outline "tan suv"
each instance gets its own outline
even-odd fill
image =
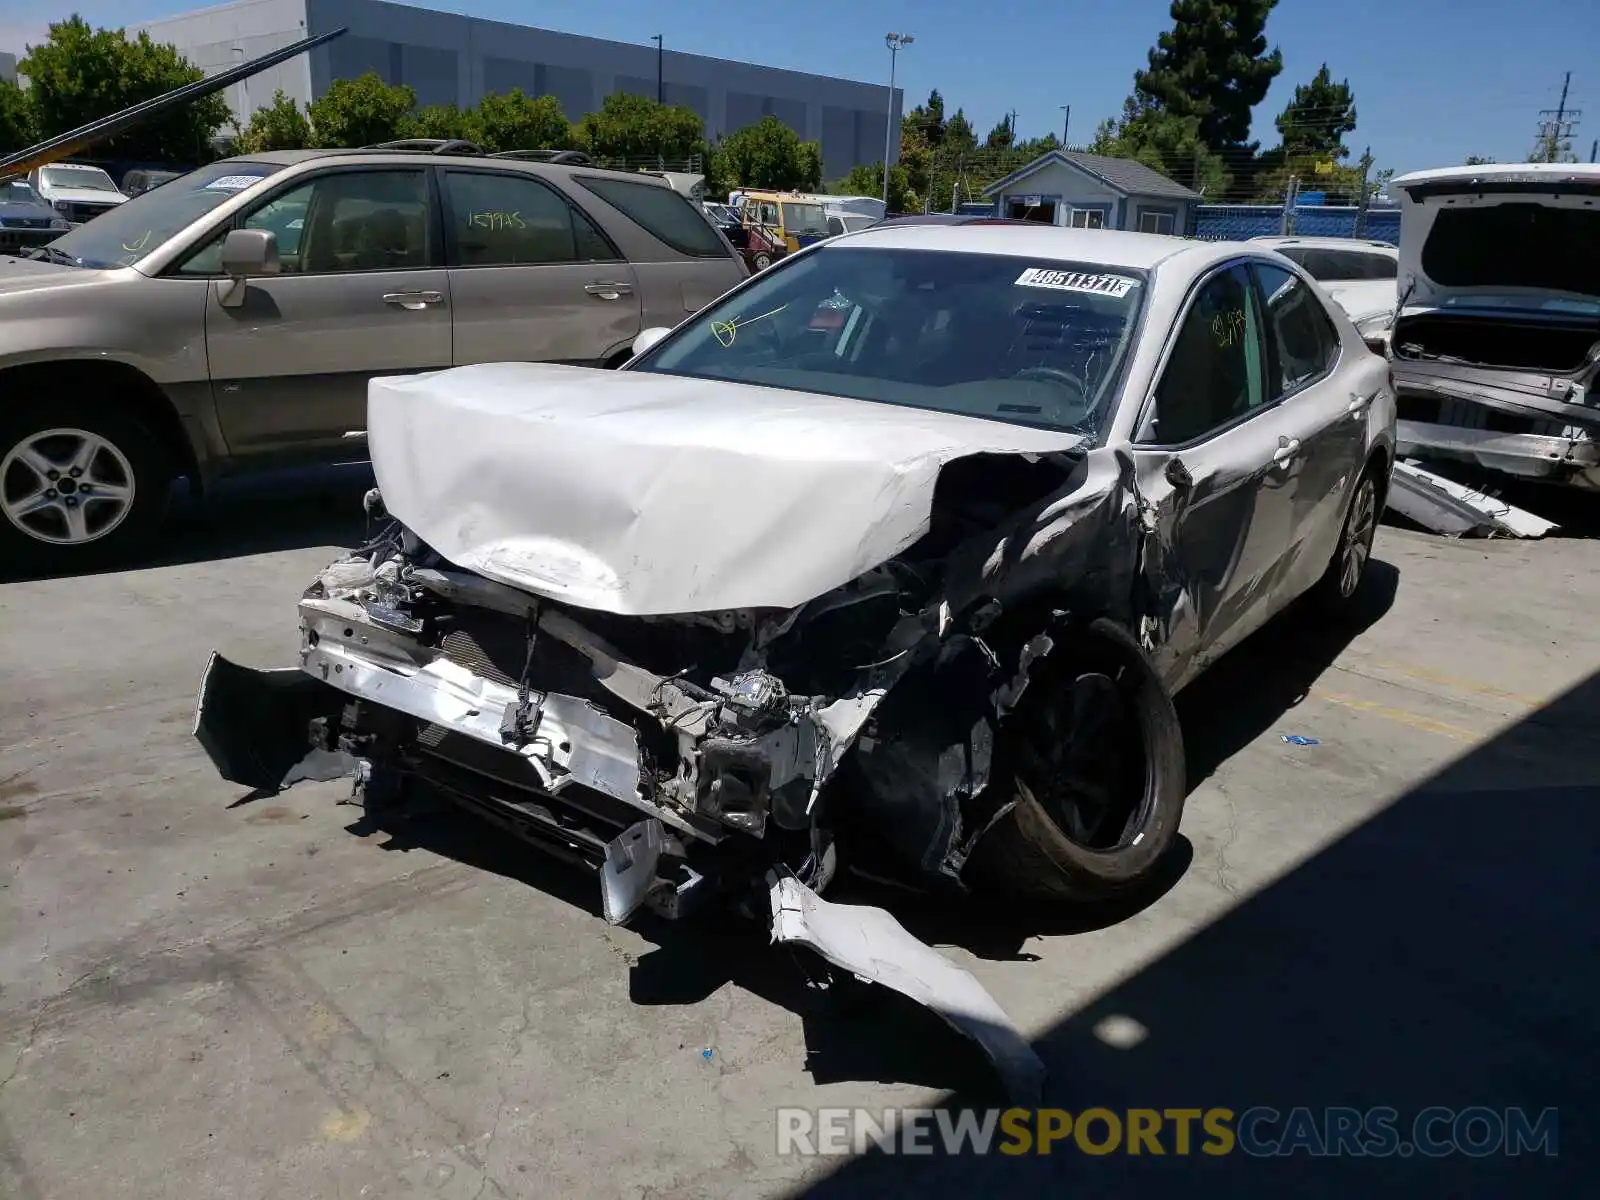
[[[662,179],[522,156],[486,155],[454,142],[429,148],[275,152],[218,162],[148,191],[23,258],[0,257],[0,568],[69,569],[123,554],[158,528],[173,477],[184,474],[202,487],[221,474],[293,460],[350,455],[351,437],[363,437],[369,378],[506,359],[618,366],[643,328],[675,325],[747,276],[743,262],[709,221]]]

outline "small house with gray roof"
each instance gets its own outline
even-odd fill
[[[1194,208],[1203,201],[1201,195],[1137,161],[1059,149],[1052,150],[987,187],[982,195],[995,203],[996,216],[1062,226],[1111,229],[1185,235],[1192,228]]]

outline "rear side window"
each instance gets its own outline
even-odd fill
[[[696,211],[687,200],[671,188],[629,181],[579,175],[575,181],[617,209],[658,239],[680,253],[696,257],[728,257],[728,250],[710,222]]]
[[[1339,352],[1338,335],[1322,304],[1300,277],[1272,264],[1257,263],[1256,271],[1266,302],[1269,326],[1275,350],[1276,374],[1271,383],[1271,398],[1275,399],[1314,382],[1332,369]]]
[[[457,266],[536,265],[615,260],[619,257],[587,219],[552,189],[535,179],[519,175],[451,171],[445,174]]]

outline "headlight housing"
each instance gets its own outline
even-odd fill
[[[51,222],[49,229],[57,231],[66,231],[71,227],[69,222],[61,217],[55,217]]]

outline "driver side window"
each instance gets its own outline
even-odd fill
[[[1260,407],[1264,401],[1264,349],[1259,308],[1248,271],[1240,264],[1211,277],[1200,289],[1183,318],[1155,394],[1155,417],[1152,441],[1161,445],[1178,445],[1193,441]]]
[[[420,170],[340,172],[323,175],[268,200],[229,228],[265,229],[275,233],[283,274],[403,269],[428,265],[428,202],[425,176]],[[225,229],[177,268],[184,275],[220,275],[222,244],[229,229]]]

